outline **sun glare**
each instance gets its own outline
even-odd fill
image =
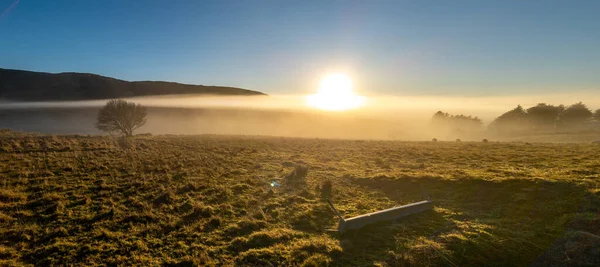
[[[317,93],[312,95],[307,96],[307,103],[308,105],[319,109],[333,111],[342,111],[357,108],[363,105],[366,97],[357,95],[353,91],[353,87],[351,79],[347,75],[341,74],[334,74],[325,77],[321,82],[320,87]]]

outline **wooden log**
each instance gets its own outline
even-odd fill
[[[413,214],[429,210],[433,208],[433,202],[428,200],[424,201],[418,202],[405,205],[358,216],[351,218],[347,219],[343,219],[337,212],[334,207],[334,210],[340,219],[338,226],[338,231],[342,232],[353,229],[358,229],[370,224],[383,221],[390,221]],[[334,206],[330,204],[332,207]]]

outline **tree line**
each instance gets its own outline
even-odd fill
[[[546,132],[572,130],[581,130],[594,128],[600,120],[600,109],[593,111],[583,103],[579,102],[569,106],[559,105],[557,106],[541,103],[535,106],[525,109],[520,105],[496,118],[488,127],[492,130],[502,133],[535,132]]]
[[[544,103],[540,103],[535,106],[526,109],[519,105],[515,108],[504,113],[492,121],[488,126],[488,130],[502,134],[514,134],[532,132],[546,132],[578,130],[593,129],[598,127],[600,123],[600,109],[593,111],[583,103],[579,102],[567,107],[563,105],[551,105]],[[432,122],[435,126],[440,126],[458,132],[477,130],[483,129],[483,122],[477,117],[458,115],[453,115],[439,111],[433,115]]]
[[[440,130],[447,132],[461,133],[474,131],[482,128],[483,124],[482,120],[477,117],[474,117],[470,115],[467,116],[462,114],[458,115],[453,115],[441,111],[437,111],[433,116],[432,120],[432,124]]]

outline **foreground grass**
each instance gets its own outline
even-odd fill
[[[129,141],[130,148],[124,150],[110,137],[98,137],[17,135],[4,133],[0,140],[0,265],[170,265],[174,266],[219,265],[275,266],[286,265],[322,266],[487,265],[522,265],[553,260],[569,264],[576,260],[586,263],[595,259],[573,259],[586,248],[586,243],[565,252],[561,247],[564,240],[572,242],[572,235],[596,237],[600,232],[600,147],[587,144],[563,144],[346,141],[251,137],[186,136],[137,137]],[[434,210],[391,223],[375,225],[342,235],[323,231],[336,225],[336,219],[322,198],[329,196],[343,215],[348,217],[425,199],[426,194],[437,203]],[[308,175],[287,179],[296,166],[308,166]],[[333,186],[331,193],[321,188],[329,180]],[[273,189],[269,183],[278,180],[283,185]]]

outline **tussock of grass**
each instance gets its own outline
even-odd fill
[[[251,266],[270,266],[293,265],[298,265],[311,266],[311,264],[333,262],[332,257],[335,258],[341,256],[342,250],[340,246],[326,238],[315,237],[311,238],[298,240],[284,244],[278,244],[273,246],[262,248],[252,248],[239,254],[236,258],[236,264]]]
[[[10,216],[0,212],[0,223],[9,223],[15,221],[15,219],[14,218]]]
[[[331,197],[332,195],[333,185],[331,180],[327,179],[328,180],[324,180],[318,188],[318,191],[320,191],[321,197],[326,199]]]
[[[301,232],[283,228],[276,228],[278,229],[263,230],[253,233],[247,237],[238,237],[233,239],[230,244],[230,249],[237,251],[241,251],[248,250],[254,248],[268,247],[280,243],[284,243],[297,238],[306,237],[307,235]]]
[[[181,219],[184,221],[189,222],[196,221],[203,218],[210,218],[213,213],[214,213],[214,209],[213,208],[209,206],[205,206],[201,204],[197,204],[193,206],[192,211],[192,212],[186,215]]]
[[[270,248],[261,248],[257,249],[251,249],[247,251],[240,253],[238,257],[236,257],[235,264],[245,266],[281,266],[286,264],[287,260],[285,256],[285,251],[280,248],[276,249]]]
[[[18,202],[23,201],[27,199],[27,194],[22,192],[8,190],[6,189],[0,189],[0,201],[3,202]]]
[[[268,224],[266,222],[249,218],[245,218],[235,223],[231,224],[225,228],[225,233],[229,236],[233,237],[247,235],[255,231],[265,228]]]
[[[330,257],[323,254],[314,254],[303,261],[300,266],[305,267],[312,267],[327,266],[331,265],[333,261]]]

